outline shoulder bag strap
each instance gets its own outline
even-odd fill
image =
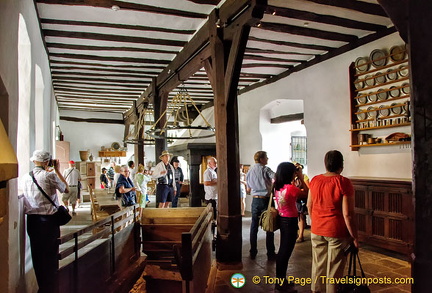
[[[73,171],[75,170],[73,169],[64,177],[65,179],[66,181],[66,179],[72,172]]]
[[[268,206],[268,210],[270,210],[272,205],[273,196],[273,192],[271,192],[271,193]]]
[[[34,176],[33,171],[29,172],[29,174],[32,178],[33,181],[36,185],[40,191],[54,206],[54,207],[58,208],[54,202],[46,193],[39,185],[36,180]]]
[[[358,262],[360,267],[361,273],[363,278],[365,278],[365,274],[361,264],[360,259],[358,253],[358,251],[356,254]]]
[[[349,260],[348,275],[351,276],[355,275],[355,267],[353,272],[352,268],[353,270],[353,261],[354,253],[352,250],[349,255]],[[354,267],[355,265],[355,257],[354,259]]]

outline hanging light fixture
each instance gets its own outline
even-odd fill
[[[215,129],[205,118],[187,91],[183,83],[176,95],[175,95],[170,104],[157,121],[153,124],[151,128],[145,132],[145,133],[154,138],[172,140],[180,139],[184,140],[189,139],[201,139],[211,137],[215,135]],[[192,125],[193,119],[199,116],[202,118],[204,125]],[[166,114],[166,121],[163,127],[159,128],[157,126],[159,122]],[[179,137],[178,132],[183,130],[187,132],[187,134]],[[168,125],[169,119],[173,119],[172,125]],[[199,134],[194,133],[196,130],[200,130]]]
[[[140,135],[140,130],[141,128],[145,128],[146,123],[146,120],[150,121],[149,116],[152,116],[151,115],[150,111],[146,108],[142,108],[144,109],[140,112],[139,117],[134,127],[129,133],[126,140],[124,140],[125,143],[143,145],[154,145],[155,143],[155,139],[151,137],[143,131]]]

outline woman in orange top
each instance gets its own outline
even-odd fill
[[[307,205],[311,219],[312,264],[312,279],[317,281],[311,285],[312,292],[322,292],[326,284],[326,292],[335,292],[335,286],[326,282],[322,276],[326,276],[329,278],[342,278],[346,261],[346,257],[344,251],[351,243],[358,249],[357,229],[354,223],[354,192],[353,187],[349,179],[340,175],[343,169],[343,156],[338,150],[331,150],[325,156],[324,162],[327,172],[323,174],[315,176],[311,181]]]

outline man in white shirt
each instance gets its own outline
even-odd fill
[[[34,162],[35,166],[31,174],[25,174],[21,180],[21,188],[23,192],[24,211],[27,216],[27,230],[30,240],[31,252],[33,265],[40,292],[57,292],[58,284],[58,257],[60,230],[58,222],[53,214],[57,211],[57,206],[59,205],[56,191],[64,192],[68,192],[67,184],[59,169],[59,160],[50,160],[50,153],[42,150],[36,150],[30,160]],[[54,172],[48,171],[49,164],[54,168]],[[45,197],[48,196],[55,204],[55,206]],[[53,164],[48,163],[52,161]]]
[[[70,162],[69,160],[69,168],[64,170],[63,172],[63,176],[68,184],[69,188],[69,192],[67,193],[63,193],[62,196],[62,200],[65,206],[68,207],[69,203],[72,207],[72,215],[76,215],[75,209],[77,201],[78,191],[78,182],[82,180],[81,179],[80,173],[75,167],[75,162],[71,160]]]
[[[128,164],[129,169],[130,173],[129,177],[130,177],[133,182],[134,182],[135,178],[135,175],[136,173],[134,161],[129,161]]]
[[[207,204],[211,203],[213,208],[214,218],[215,220],[217,217],[217,194],[218,196],[217,189],[217,174],[215,170],[217,167],[217,162],[216,158],[212,157],[208,158],[207,163],[208,167],[204,173],[204,180],[205,200],[206,204]]]
[[[167,151],[165,149],[159,157],[161,161],[156,165],[155,169],[152,174],[152,178],[157,179],[156,197],[156,201],[159,208],[169,208],[169,205],[172,201],[177,192],[174,175],[175,171],[173,167],[169,162],[171,154]]]

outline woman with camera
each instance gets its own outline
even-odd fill
[[[280,233],[280,242],[277,260],[276,261],[276,277],[280,280],[284,280],[282,284],[279,282],[276,286],[275,290],[282,290],[285,292],[297,292],[294,288],[294,284],[288,284],[286,277],[288,263],[296,242],[298,226],[298,212],[296,206],[297,198],[303,196],[307,195],[308,190],[306,185],[305,190],[301,190],[293,184],[294,180],[296,177],[304,184],[303,174],[297,170],[294,164],[287,162],[282,162],[277,168],[275,175],[275,180],[273,186],[273,190],[279,215]]]

